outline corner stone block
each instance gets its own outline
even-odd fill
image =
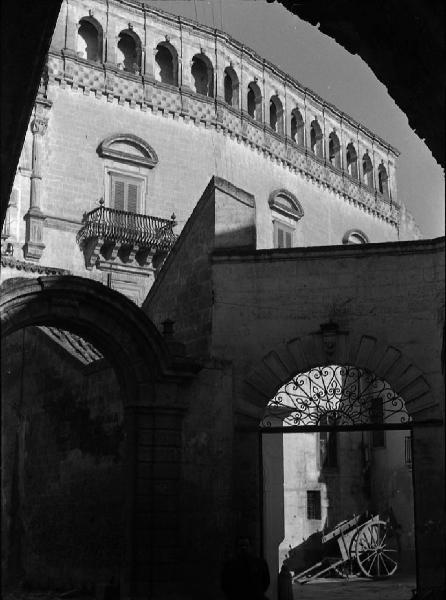
[[[229,182],[219,177],[213,177],[215,200],[215,248],[232,247],[245,247],[255,249],[256,243],[255,204],[253,195],[235,186]]]

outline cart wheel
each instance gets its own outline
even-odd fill
[[[396,570],[398,566],[397,559],[397,550],[393,544],[388,531],[387,524],[383,521],[380,520],[369,523],[367,523],[359,530],[354,539],[353,550],[354,556],[362,572],[369,578],[385,578],[391,576]]]

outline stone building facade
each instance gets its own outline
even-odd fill
[[[414,433],[414,460],[418,584],[441,595],[442,540],[438,534],[442,499],[438,484],[443,467],[438,455],[443,443],[444,400],[441,389],[442,241],[415,241],[420,236],[396,191],[397,149],[226,34],[127,0],[65,0],[60,13],[18,168],[2,236],[2,312],[7,358],[5,385],[5,525],[6,569],[38,586],[88,586],[100,596],[108,586],[127,598],[218,598],[220,566],[238,534],[250,534],[259,549],[262,541],[259,486],[258,428],[265,406],[285,381],[300,371],[334,360],[379,372],[403,397],[412,420],[422,423]],[[319,327],[331,319],[339,325],[335,355],[325,352]],[[52,520],[59,533],[55,540],[49,536],[48,506],[56,507]],[[63,548],[63,536],[76,529],[74,548]]]
[[[166,221],[120,224],[126,229],[163,227],[174,213],[178,234],[213,174],[228,180],[256,196],[257,246],[264,249],[279,244],[298,246],[387,241],[414,237],[397,196],[396,173],[397,152],[392,146],[228,35],[130,2],[72,1],[62,3],[35,109],[20,160],[5,227],[16,256],[96,279],[127,293],[141,303],[153,280],[152,241],[132,233],[116,243],[95,248],[88,231],[76,241],[82,223],[99,218],[90,213],[101,206],[159,218]],[[123,193],[126,197],[115,199],[115,193]]]

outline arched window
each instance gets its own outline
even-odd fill
[[[347,161],[347,170],[349,175],[353,178],[357,179],[358,175],[357,160],[357,154],[353,143],[349,143],[347,147],[346,159]]]
[[[193,57],[191,71],[192,76],[196,93],[210,97],[214,97],[214,85],[213,66],[209,59],[203,54],[198,54]]]
[[[278,133],[283,133],[283,107],[282,103],[277,95],[273,95],[270,100],[270,125],[272,129]]]
[[[299,146],[304,146],[304,122],[301,113],[297,108],[292,111],[291,122],[291,137]]]
[[[172,85],[178,85],[178,59],[176,50],[169,42],[162,42],[157,45],[155,57],[156,70],[155,77],[158,81]]]
[[[340,144],[338,136],[335,132],[331,132],[329,136],[329,162],[334,166],[340,169],[341,167],[341,159]]]
[[[77,52],[80,57],[89,60],[98,62],[102,60],[102,27],[96,20],[91,17],[84,17],[79,21],[77,44]]]
[[[310,146],[313,153],[318,157],[323,158],[323,136],[321,128],[316,119],[310,124]]]
[[[360,244],[364,244],[369,243],[368,237],[361,231],[352,229],[346,232],[343,237],[342,243],[347,245]]]
[[[261,94],[260,89],[256,82],[252,82],[248,85],[247,104],[248,114],[253,118],[259,121],[263,120],[262,119],[262,98]]]
[[[368,153],[366,152],[363,157],[362,162],[363,179],[364,183],[368,188],[373,189],[373,167],[372,162]]]
[[[120,32],[118,37],[117,54],[117,63],[125,71],[134,73],[140,71],[141,65],[141,43],[139,37],[130,29]]]
[[[385,198],[389,198],[388,175],[386,170],[383,164],[380,164],[378,168],[378,187],[379,191]]]
[[[232,67],[226,67],[225,71],[224,84],[224,94],[225,102],[231,106],[238,107],[239,103],[239,81],[237,75],[235,71]]]

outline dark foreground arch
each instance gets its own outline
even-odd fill
[[[121,573],[121,595],[128,598],[145,597],[173,583],[172,578],[178,559],[180,524],[177,519],[180,499],[182,419],[187,408],[185,398],[177,390],[198,372],[195,366],[183,358],[176,359],[172,356],[164,339],[144,312],[122,295],[94,281],[74,276],[47,276],[34,279],[15,278],[5,281],[0,287],[0,311],[3,337],[23,327],[35,325],[51,325],[77,333],[95,345],[104,355],[114,368],[121,390],[124,406],[124,428],[126,439],[125,460],[126,466],[124,520],[125,533],[124,552]],[[163,556],[152,550],[163,545]],[[166,505],[170,512],[166,515]]]

